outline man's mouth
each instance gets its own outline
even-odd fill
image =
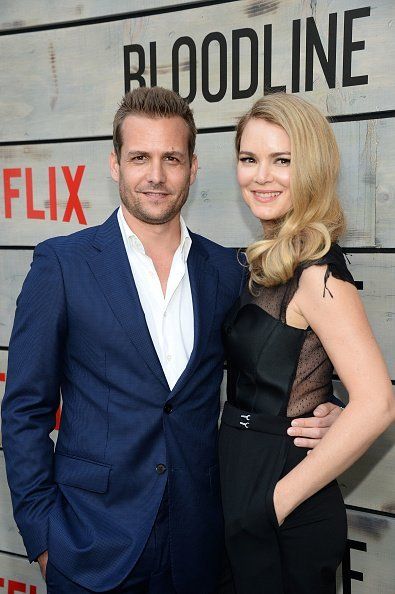
[[[142,193],[148,198],[154,200],[158,200],[166,198],[169,194],[167,192],[147,191],[143,191]]]

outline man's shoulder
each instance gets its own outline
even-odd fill
[[[89,227],[65,236],[58,236],[50,238],[37,245],[36,252],[55,252],[60,257],[67,255],[75,255],[80,256],[88,253],[94,250],[95,245],[101,246],[113,241],[117,232],[120,234],[117,218],[117,208],[109,218],[99,225]]]
[[[74,251],[79,252],[91,245],[99,227],[100,226],[94,226],[73,233],[65,236],[57,236],[49,238],[39,243],[36,248],[36,251],[52,251],[59,255],[69,253]]]
[[[223,258],[231,260],[237,260],[237,249],[232,247],[225,247],[201,235],[194,233],[190,232],[191,237],[193,242],[197,243],[202,250],[211,258]]]
[[[226,285],[240,285],[244,278],[246,273],[243,256],[238,248],[230,247],[225,247],[203,236],[191,232],[191,238],[207,256],[209,261],[217,270],[220,276],[222,282]]]

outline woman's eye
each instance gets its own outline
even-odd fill
[[[253,163],[256,161],[251,157],[239,157],[239,161],[245,163]]]
[[[286,166],[290,164],[290,159],[286,158],[278,158],[277,161],[280,165],[282,165]]]

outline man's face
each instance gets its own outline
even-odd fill
[[[190,186],[195,180],[197,169],[197,160],[195,155],[190,163],[188,148],[188,127],[182,118],[178,116],[167,118],[154,118],[141,115],[128,115],[122,125],[122,137],[123,141],[119,164],[113,151],[110,157],[110,166],[112,178],[118,182],[121,200],[130,215],[145,223],[159,225],[168,222],[178,215],[187,198]]]

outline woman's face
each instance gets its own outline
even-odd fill
[[[291,149],[289,136],[282,127],[261,119],[250,119],[246,125],[241,140],[237,168],[237,178],[242,192],[242,196],[254,215],[264,223],[277,220],[285,215],[291,207],[290,182],[290,171]]]

